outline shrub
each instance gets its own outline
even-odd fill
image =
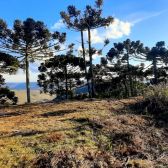
[[[81,100],[83,99],[84,95],[82,92],[80,93],[78,98]]]
[[[89,99],[89,93],[88,92],[85,94],[87,99],[88,97]]]
[[[134,105],[138,107],[137,108],[141,107],[140,110],[141,112],[144,111],[147,113],[157,116],[159,118],[163,118],[167,120],[168,114],[168,105],[167,107],[168,99],[168,86],[167,86],[163,83],[153,87],[148,87],[148,89],[144,89],[143,94],[144,100],[138,104],[140,106]],[[166,118],[163,116],[167,116]]]
[[[11,104],[16,104],[18,102],[18,98],[16,97],[15,96],[15,92],[11,91],[8,87],[0,87],[0,104],[4,104],[9,100],[13,103]]]
[[[110,92],[110,94],[111,96],[117,98],[115,97],[120,97],[120,93],[122,93],[118,90],[114,90]]]
[[[68,93],[69,96],[70,94],[70,99],[73,99],[74,94],[74,90],[69,90]]]
[[[79,94],[74,95],[73,94],[72,99],[77,100],[82,100],[86,98],[89,98],[89,93],[87,93],[83,94],[82,92]]]

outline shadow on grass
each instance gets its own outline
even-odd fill
[[[126,108],[125,109],[129,114],[140,115],[141,117],[142,118],[146,120],[147,122],[148,120],[148,126],[159,128],[164,128],[168,126],[168,120],[166,116],[165,116],[163,111],[157,107],[153,108],[152,108],[147,104],[149,103],[145,101],[142,101],[138,102],[129,106]]]
[[[0,113],[0,118],[4,118],[9,117],[18,116],[26,113],[24,112],[20,113],[12,112],[10,113]]]
[[[42,114],[41,116],[45,117],[54,116],[59,116],[67,114],[76,112],[78,110],[57,110],[59,111],[51,112],[47,112]]]
[[[21,132],[15,132],[10,135],[10,137],[15,136],[19,136],[19,135],[23,137],[36,135],[37,134],[41,134],[46,132],[44,131],[37,131],[33,130],[29,132],[23,132],[25,133]]]
[[[86,125],[89,125],[89,123],[85,122],[84,124],[83,122],[81,126],[78,126],[74,128],[70,128],[60,129],[58,131],[58,129],[50,131],[46,130],[48,131],[43,131],[33,130],[26,132],[22,132],[18,130],[15,130],[14,132],[4,136],[0,136],[0,138],[12,137],[17,136],[27,137],[28,136],[33,136],[37,134],[53,133],[56,132],[63,132],[71,130],[81,131],[84,130]]]

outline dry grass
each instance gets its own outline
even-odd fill
[[[46,142],[59,142],[62,138],[62,133],[54,133],[50,135],[46,135]]]
[[[41,104],[35,104],[1,107],[0,112],[0,167],[5,168],[21,166],[19,167],[38,167],[42,166],[45,167],[62,165],[66,167],[90,167],[94,166],[105,167],[121,167],[125,165],[144,167],[148,165],[151,167],[155,165],[161,165],[164,167],[168,166],[166,159],[168,152],[168,131],[166,134],[166,128],[158,128],[154,127],[154,122],[149,121],[137,115],[129,113],[123,109],[123,107],[133,103],[134,100],[122,100],[118,101],[106,100],[98,101],[75,101],[53,102]]]

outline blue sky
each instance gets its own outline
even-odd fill
[[[96,30],[92,30],[92,38],[93,46],[99,49],[101,49],[103,45],[102,41],[106,38],[109,38],[111,43],[103,50],[103,55],[104,57],[112,46],[113,48],[113,43],[125,41],[128,38],[133,41],[140,40],[146,46],[153,47],[159,41],[165,41],[167,47],[168,43],[168,16],[168,0],[119,0],[104,0],[103,12],[103,16],[106,17],[110,15],[115,17],[115,22],[111,25],[109,29],[100,28]],[[12,28],[15,19],[19,19],[23,21],[28,17],[32,18],[36,21],[43,21],[51,31],[58,31],[67,33],[67,41],[62,47],[72,42],[76,44],[75,47],[76,49],[80,48],[80,44],[76,40],[80,41],[80,33],[67,30],[60,22],[60,11],[66,11],[68,5],[75,5],[77,9],[84,10],[86,5],[94,5],[94,0],[87,0],[83,1],[75,0],[64,0],[60,1],[56,0],[25,0],[27,1],[19,0],[0,0],[0,4],[1,8],[0,13],[0,18],[4,19],[7,23],[10,28]],[[7,82],[26,82],[26,77],[23,72],[19,71],[19,75],[15,76],[3,75]],[[39,73],[37,69],[39,65],[38,61],[34,62],[36,63],[30,65],[30,81],[32,82],[37,81],[37,76]],[[94,58],[95,58],[94,63],[99,63],[100,57],[95,55]],[[86,32],[85,34],[85,40],[87,37]],[[75,56],[78,54],[74,52]]]

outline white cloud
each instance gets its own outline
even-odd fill
[[[54,24],[55,25],[50,28],[53,29],[60,29],[61,27],[65,27],[65,26],[62,21],[63,20],[59,20],[58,22]]]
[[[3,74],[5,75],[2,76],[5,78],[5,82],[8,83],[12,83],[10,82],[15,83],[22,82],[26,82],[26,74],[21,70],[19,70],[18,74],[14,75]],[[30,82],[36,82],[37,80],[37,76],[41,73],[37,72],[32,72],[30,69]]]
[[[131,26],[132,26],[134,25],[128,22],[125,22],[121,21],[118,19],[114,19],[114,22],[109,26],[110,27],[105,30],[107,30],[104,35],[105,37],[110,39],[110,38],[114,39],[121,38],[124,36],[122,35],[126,35],[128,36],[131,32]]]
[[[38,70],[38,66],[39,67],[41,62],[44,62],[45,59],[41,60],[42,61],[38,60],[37,59],[34,63],[30,63],[29,65],[30,67],[30,71],[31,69],[34,70]]]
[[[91,31],[91,40],[93,44],[96,43],[103,43],[103,39],[109,38],[110,39],[116,39],[121,38],[125,35],[127,35],[128,36],[131,32],[131,26],[135,26],[133,25],[144,20],[148,19],[152,17],[155,17],[167,11],[168,11],[168,10],[164,10],[166,11],[157,12],[159,13],[149,14],[150,13],[141,14],[141,16],[144,16],[131,22],[126,22],[128,21],[124,22],[119,20],[120,19],[115,18],[113,23],[108,27],[104,33],[97,33],[99,32],[95,29]],[[85,32],[87,36],[88,38],[88,36],[87,32]],[[133,14],[136,16],[137,18],[137,14]]]
[[[91,30],[91,40],[92,44],[99,43],[103,43],[103,38],[97,35],[97,30],[95,29],[93,30]],[[87,38],[88,36],[88,31],[85,31],[85,34]]]
[[[78,56],[82,57],[83,59],[83,53],[82,56],[80,51],[79,53],[79,50],[82,51],[82,46],[79,46],[77,50],[78,52]],[[99,55],[95,54],[93,55],[92,56],[92,60],[97,59],[95,58]],[[86,55],[85,58],[88,62],[90,59],[89,60],[89,55]],[[88,49],[87,47],[86,49]]]
[[[98,55],[96,54],[95,53],[92,57],[92,60],[95,60]]]
[[[155,17],[167,11],[168,10],[165,10],[154,14],[150,14],[152,15],[142,17],[133,21],[132,24],[135,24],[142,21],[150,18]]]
[[[129,35],[131,31],[130,27],[131,29],[131,26],[134,26],[132,24],[128,22],[124,23],[122,20],[120,23],[121,32],[122,31],[124,35]]]
[[[131,26],[133,26],[133,24],[129,22],[125,22],[118,20],[120,19],[115,18],[113,23],[107,28],[105,30],[103,33],[98,33],[97,29],[91,30],[91,40],[92,44],[101,43],[103,43],[104,39],[108,39],[106,38],[112,39],[116,39],[121,38],[125,35],[127,35],[128,36],[131,32]],[[88,31],[85,31],[85,35],[88,39]]]

